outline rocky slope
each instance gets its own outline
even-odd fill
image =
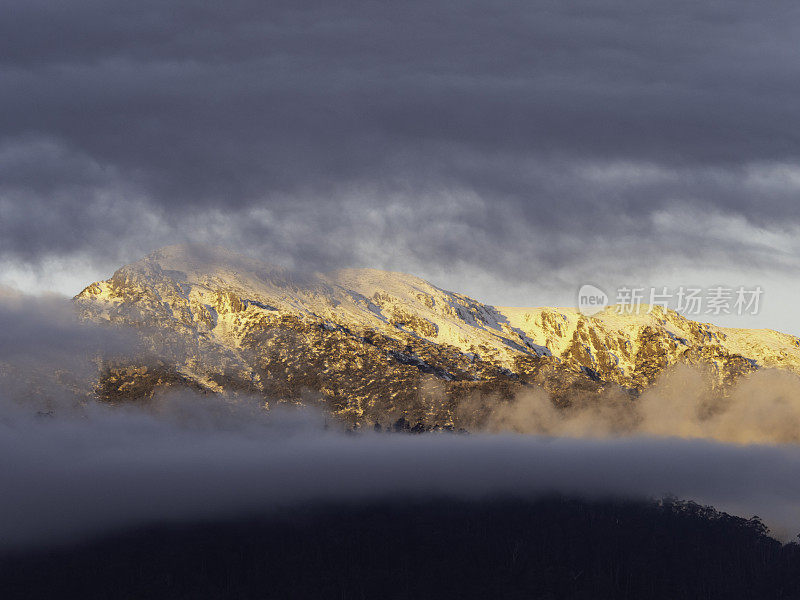
[[[684,362],[704,369],[713,388],[721,392],[739,377],[761,367],[781,367],[800,373],[800,339],[773,331],[729,329],[696,322],[657,307],[650,314],[620,315],[611,308],[590,318],[570,309],[490,307],[464,295],[443,290],[410,275],[367,269],[349,269],[327,274],[298,275],[218,248],[167,247],[117,271],[109,280],[89,284],[74,300],[85,319],[137,326],[147,350],[125,361],[105,365],[98,384],[99,394],[111,401],[147,398],[159,387],[189,387],[202,392],[257,395],[269,402],[291,401],[320,402],[351,424],[363,426],[469,427],[492,402],[503,402],[524,386],[542,386],[559,406],[588,401],[613,388],[629,399],[650,385],[665,368]]]

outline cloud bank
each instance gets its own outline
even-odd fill
[[[735,271],[746,277],[771,275],[779,292],[782,278],[798,268],[800,140],[791,124],[800,120],[796,34],[800,13],[795,2],[639,2],[635,6],[615,0],[466,2],[343,3],[234,0],[222,6],[145,0],[134,9],[120,1],[75,0],[67,10],[52,2],[12,0],[0,33],[0,141],[0,257],[21,275],[65,256],[84,269],[106,272],[159,246],[188,239],[226,245],[291,265],[324,268],[365,265],[412,271],[497,303],[519,303],[529,296],[509,295],[509,286],[536,283],[533,303],[570,294],[586,279],[617,284],[699,265],[701,281]],[[50,267],[39,284],[51,283],[57,271]]]
[[[324,431],[318,418],[306,415],[255,412],[252,407],[224,408],[192,398],[172,397],[150,413],[95,407],[74,418],[43,417],[10,419],[6,407],[0,420],[0,449],[4,457],[0,471],[5,490],[0,499],[0,543],[7,548],[69,541],[92,534],[154,522],[221,517],[267,512],[274,508],[309,503],[346,502],[426,497],[487,498],[502,496],[528,496],[556,492],[586,497],[658,497],[668,492],[745,516],[757,513],[781,536],[792,537],[800,525],[800,485],[794,475],[800,467],[800,449],[796,446],[733,446],[703,441],[634,438],[609,441],[501,435],[456,436],[345,435]]]

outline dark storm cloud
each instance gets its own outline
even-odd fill
[[[204,238],[326,266],[365,261],[381,246],[443,267],[456,261],[509,276],[531,277],[585,260],[587,254],[610,256],[609,239],[666,261],[705,255],[710,262],[763,264],[766,257],[750,244],[706,239],[696,233],[663,233],[655,216],[667,212],[691,220],[717,212],[741,216],[747,225],[787,232],[799,225],[800,69],[796,47],[800,10],[794,2],[518,2],[225,2],[44,2],[11,0],[0,25],[0,253],[30,261],[55,253],[101,253],[110,260],[175,240]]]

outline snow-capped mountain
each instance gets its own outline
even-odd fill
[[[681,361],[700,366],[720,390],[740,376],[761,367],[782,367],[800,373],[800,339],[769,330],[729,329],[695,322],[657,306],[650,314],[620,315],[612,308],[590,317],[568,308],[497,308],[457,293],[446,291],[412,275],[368,269],[348,269],[326,274],[298,275],[219,248],[172,246],[118,270],[110,279],[91,284],[74,299],[85,318],[139,326],[151,352],[121,364],[107,365],[100,382],[101,395],[109,399],[149,396],[159,386],[185,385],[202,391],[257,394],[269,402],[301,399],[323,402],[344,419],[362,425],[387,425],[399,419],[422,426],[458,426],[459,409],[466,397],[508,397],[520,386],[541,385],[558,404],[568,404],[576,393],[594,394],[610,386],[619,386],[632,396],[651,384],[664,369]]]

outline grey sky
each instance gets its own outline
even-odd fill
[[[225,245],[285,264],[316,268],[356,265],[407,270],[497,304],[569,303],[579,284],[588,279],[605,285],[766,284],[764,318],[747,323],[800,331],[800,319],[787,316],[799,287],[792,281],[800,263],[800,101],[800,6],[795,2],[685,1],[383,2],[263,2],[235,0],[226,3],[8,0],[0,30],[0,283],[71,291],[156,247],[188,239]]]

